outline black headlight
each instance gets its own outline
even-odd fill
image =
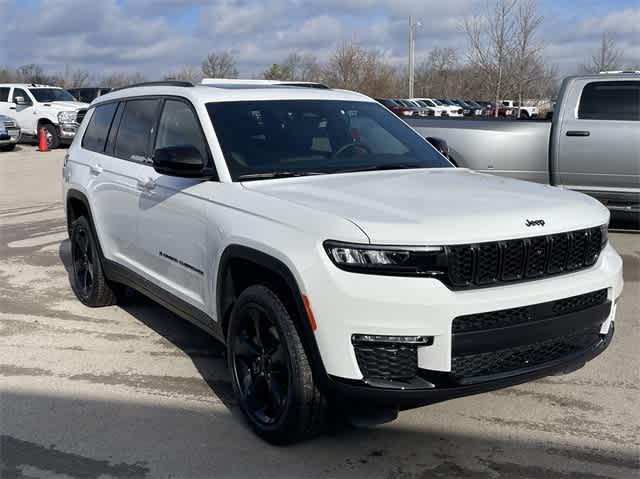
[[[443,247],[406,247],[366,245],[331,241],[325,241],[324,247],[330,259],[339,268],[351,272],[407,276],[422,276],[441,277],[446,276],[447,259]]]

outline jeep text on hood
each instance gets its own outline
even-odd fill
[[[361,228],[374,244],[417,245],[446,245],[512,239],[576,230],[606,224],[609,216],[608,210],[591,198],[566,190],[473,172],[467,169],[441,169],[405,170],[332,175],[243,183],[249,189],[351,220]]]

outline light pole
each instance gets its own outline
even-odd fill
[[[408,74],[409,78],[408,83],[408,92],[409,98],[414,98],[414,80],[415,58],[415,28],[422,25],[418,22],[414,23],[412,16],[409,16],[408,24],[409,30],[409,42],[408,63],[409,61],[408,70]]]

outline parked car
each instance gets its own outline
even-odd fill
[[[474,116],[479,115],[481,111],[481,107],[479,108],[475,107],[460,99],[451,99],[451,101],[455,104],[459,105],[463,110],[463,115],[466,116]]]
[[[422,117],[435,116],[435,110],[431,108],[425,103],[418,100],[407,99],[403,100],[414,106],[418,109],[418,116]]]
[[[113,88],[101,87],[82,87],[78,88],[71,88],[66,90],[78,101],[86,103],[91,103],[94,99],[111,91]]]
[[[551,122],[524,122],[486,121],[481,122],[445,121],[416,123],[415,127],[420,133],[446,141],[453,161],[459,166],[494,174],[549,184],[586,193],[600,200],[612,210],[640,213],[640,75],[622,73],[575,76],[564,79]]]
[[[224,83],[199,86],[177,81],[120,89],[94,100],[63,165],[63,196],[70,239],[70,281],[79,301],[90,307],[113,305],[121,296],[124,285],[138,289],[226,344],[228,368],[239,408],[257,435],[277,444],[299,441],[320,432],[332,404],[355,423],[375,424],[393,420],[400,410],[508,386],[579,367],[603,351],[613,338],[616,304],[623,288],[622,260],[607,239],[608,210],[595,200],[575,192],[458,169],[411,128],[379,104],[361,94],[339,90]]]
[[[495,116],[496,103],[488,101],[478,101],[478,103],[484,108],[485,116]],[[500,117],[510,117],[512,112],[510,109],[501,105],[499,108],[498,115]]]
[[[538,116],[538,108],[531,106],[520,106],[518,102],[515,102],[511,100],[504,100],[501,102],[504,107],[509,109],[512,111],[511,115],[522,118],[533,118]]]
[[[396,100],[385,98],[377,98],[376,100],[390,110],[395,114],[401,118],[405,118],[410,117],[417,116],[417,113],[415,107],[408,107],[402,104]]]
[[[6,83],[0,85],[0,114],[12,116],[16,121],[22,132],[22,139],[35,138],[42,127],[45,131],[45,135],[49,148],[56,148],[62,143],[69,143],[73,140],[81,118],[88,104],[76,101],[74,97],[65,90],[59,87],[34,84]]]
[[[438,99],[441,103],[449,108],[449,116],[453,117],[456,116],[460,117],[464,115],[464,111],[462,107],[459,105],[450,100],[446,99]]]
[[[426,98],[415,98],[412,100],[420,102],[423,106],[433,110],[435,116],[449,116],[449,108],[448,108],[437,100]]]
[[[9,151],[14,150],[21,136],[21,131],[14,119],[4,115],[0,115],[0,151]]]
[[[485,115],[485,111],[484,107],[477,102],[476,102],[472,100],[465,100],[465,103],[469,104],[473,109],[474,116],[483,116]]]

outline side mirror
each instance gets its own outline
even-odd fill
[[[23,96],[16,96],[14,99],[15,103],[18,105],[25,105],[29,104],[25,99]]]
[[[426,140],[444,156],[449,159],[449,148],[447,143],[445,140],[438,138],[430,137],[426,137]]]
[[[180,145],[156,149],[153,156],[153,164],[154,170],[161,174],[172,176],[190,178],[203,178],[213,176],[213,172],[207,166],[205,160],[198,149],[191,145]]]

